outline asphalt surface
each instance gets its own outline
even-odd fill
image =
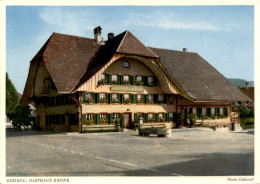
[[[250,130],[239,132],[227,132],[229,133],[216,132],[208,128],[193,128],[191,129],[176,129],[172,130],[172,138],[166,138],[153,136],[145,137],[138,136],[138,133],[133,131],[108,133],[92,133],[88,134],[68,133],[51,133],[32,131],[30,130],[17,132],[12,129],[7,129],[6,150],[6,176],[233,176],[254,175],[254,131]]]

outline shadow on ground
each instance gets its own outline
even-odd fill
[[[45,131],[29,130],[24,130],[18,131],[17,129],[13,128],[6,128],[6,137],[10,137],[25,136],[41,135],[56,134],[64,134],[64,135],[68,132],[55,132]]]
[[[147,169],[133,170],[124,172],[124,175],[129,176],[233,176],[254,175],[254,154],[248,154],[216,153],[211,154],[193,155],[188,154],[182,156],[189,158],[195,158],[195,160],[158,166],[159,167],[154,167]]]

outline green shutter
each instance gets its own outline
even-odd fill
[[[96,124],[100,124],[100,114],[96,114]]]
[[[153,98],[154,104],[158,104],[159,103],[158,100],[158,94],[154,94],[153,96],[154,100]]]
[[[153,80],[154,80],[154,86],[157,86],[157,78],[155,76]]]
[[[147,123],[148,123],[148,113],[144,113],[144,122]]]
[[[228,109],[227,108],[223,108],[223,112],[224,116],[228,116]]]
[[[86,114],[82,114],[82,124],[86,124]]]
[[[136,124],[138,122],[138,118],[137,113],[134,113],[134,120]]]
[[[167,99],[168,95],[166,94],[164,94],[164,99],[163,103],[166,104],[167,104]]]
[[[130,85],[134,85],[134,76],[130,76]]]
[[[111,93],[107,93],[107,103],[110,104],[112,103],[112,94]]]
[[[82,93],[83,97],[83,98],[82,102],[85,103],[86,103],[86,97],[85,99],[86,92],[84,92]]]
[[[165,113],[165,121],[168,122],[169,122],[169,113]]]
[[[123,94],[121,92],[119,95],[119,99],[118,99],[120,104],[124,103],[123,102]]]
[[[144,94],[144,104],[147,104],[148,100],[148,95],[146,94]]]
[[[110,74],[108,74],[108,84],[111,85],[112,83],[112,75]]]
[[[120,126],[123,127],[124,127],[124,117],[123,113],[120,113],[119,118],[120,119],[119,122]]]
[[[144,85],[144,86],[148,86],[148,77],[146,76],[143,77]]]
[[[132,105],[134,102],[134,94],[130,94],[130,98]]]
[[[93,114],[93,118],[94,124],[97,124],[97,114]]]
[[[133,85],[136,85],[136,82],[137,76],[133,76]]]
[[[134,102],[132,103],[137,103],[137,94],[134,94]]]
[[[123,85],[123,81],[124,83],[123,79],[123,75],[119,75],[119,84],[122,85]]]
[[[96,99],[94,99],[96,104],[99,103],[99,93],[94,93],[94,98]]]
[[[155,118],[155,122],[160,122],[159,118],[159,114],[157,113],[154,114]]]
[[[109,75],[111,74],[106,74],[106,84],[109,84]]]
[[[111,113],[109,114],[108,115],[108,124],[112,124],[113,122],[113,117]]]

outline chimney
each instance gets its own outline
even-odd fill
[[[187,48],[183,48],[183,52],[187,52]]]
[[[108,40],[112,39],[113,37],[114,39],[114,33],[108,33]]]
[[[246,84],[246,89],[250,88],[249,87],[249,82],[246,81],[245,86]]]
[[[101,44],[102,40],[101,36],[101,32],[102,28],[99,26],[95,28],[94,31],[94,39],[95,39],[97,43]]]

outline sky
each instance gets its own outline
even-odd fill
[[[6,69],[12,82],[15,86],[18,92],[23,93],[29,69],[29,65],[31,60],[51,35],[54,32],[80,36],[94,38],[93,29],[98,26],[102,26],[102,37],[107,41],[107,33],[112,32],[116,35],[128,29],[133,34],[146,46],[176,50],[181,50],[186,47],[189,52],[196,52],[227,78],[238,78],[248,80],[254,80],[254,6],[70,6],[6,6]]]

